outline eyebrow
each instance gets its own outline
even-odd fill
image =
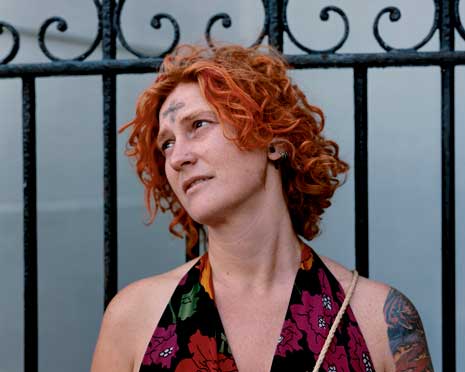
[[[188,122],[192,121],[200,116],[205,115],[209,115],[213,116],[214,119],[217,120],[217,117],[214,111],[210,110],[197,110],[199,111],[194,111],[182,117],[179,121],[182,123]],[[169,130],[165,129],[162,129],[158,134],[156,140],[159,150],[162,144],[162,143],[169,133]]]

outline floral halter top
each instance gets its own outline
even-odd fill
[[[140,367],[140,372],[168,371],[183,372],[229,372],[238,371],[215,303],[208,253],[205,253],[180,281],[171,298],[150,340]],[[302,243],[301,265],[297,273],[281,333],[278,340],[270,372],[286,371],[287,372],[312,371],[333,322],[345,298],[343,288],[311,247]],[[373,364],[365,341],[349,304],[340,322],[320,370],[328,372],[374,372]]]

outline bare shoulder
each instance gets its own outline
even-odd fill
[[[390,286],[384,283],[363,277],[364,276],[359,276],[357,283],[356,289],[354,292],[351,302],[351,307],[359,303],[364,305],[364,307],[368,307],[367,311],[377,311],[384,306],[384,302],[391,288]],[[320,255],[320,257],[324,263],[342,286],[346,294],[347,293],[351,283],[353,276],[352,272],[344,266],[329,258]]]
[[[367,344],[376,371],[396,372],[394,371],[433,372],[431,359],[428,349],[426,337],[419,313],[410,299],[398,290],[384,283],[360,276],[351,300],[350,305]],[[324,263],[340,283],[346,294],[352,279],[352,272],[336,262],[324,256],[320,256]]]
[[[383,307],[390,287],[383,283],[360,276],[350,302],[350,306],[357,321],[368,348],[376,371],[386,371],[386,359],[389,355],[389,348],[385,323],[383,313]],[[345,293],[347,293],[351,283],[353,275],[351,271],[342,265],[324,256],[320,256],[324,263],[341,285]]]
[[[135,281],[119,291],[109,304],[104,314],[93,358],[91,372],[101,372],[111,370],[117,372],[138,371],[147,345],[156,325],[157,325],[170,298],[181,278],[195,263],[196,258],[165,273]]]

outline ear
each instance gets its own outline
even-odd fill
[[[274,161],[278,160],[281,158],[281,154],[286,151],[283,140],[277,139],[273,139],[269,145],[268,144],[268,149],[267,153],[268,157],[269,160]]]

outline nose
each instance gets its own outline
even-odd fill
[[[171,153],[168,160],[170,165],[174,170],[179,172],[182,168],[188,165],[194,164],[196,161],[196,157],[194,153],[191,145],[186,141],[177,140],[172,149],[171,148]]]

